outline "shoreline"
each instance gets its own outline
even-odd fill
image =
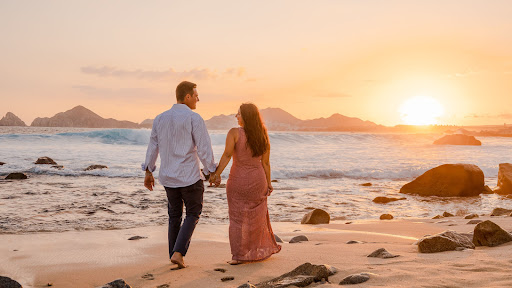
[[[331,265],[338,269],[338,273],[329,278],[331,284],[314,283],[307,287],[335,287],[344,277],[355,273],[368,272],[372,275],[370,280],[356,287],[436,287],[440,286],[461,287],[504,287],[512,284],[508,271],[512,268],[511,242],[495,247],[478,247],[474,250],[454,251],[429,254],[419,253],[413,242],[427,234],[434,234],[449,230],[460,232],[471,232],[475,225],[466,224],[469,220],[462,217],[452,217],[441,219],[408,218],[391,220],[354,220],[350,225],[343,221],[334,221],[330,224],[314,225],[304,225],[288,222],[272,222],[274,233],[284,240],[281,252],[264,261],[234,266],[225,263],[231,259],[227,224],[198,224],[186,260],[188,268],[180,270],[170,270],[175,266],[168,261],[167,242],[167,226],[155,226],[116,230],[98,230],[24,234],[0,234],[0,254],[5,257],[0,266],[0,275],[10,277],[26,287],[46,287],[50,283],[55,287],[97,287],[120,278],[133,287],[155,287],[166,284],[170,287],[236,287],[249,281],[254,284],[279,276],[306,262]],[[500,217],[481,216],[480,220],[491,220],[507,231],[512,231],[512,217]],[[400,257],[389,259],[368,258],[365,256],[380,248],[384,248]],[[295,235],[306,235],[310,241],[294,244],[286,243]],[[224,282],[219,279],[231,275],[235,280]],[[345,244],[349,240],[364,241],[360,244]],[[133,236],[148,237],[140,240],[127,240]],[[214,271],[215,268],[227,269],[226,273]]]

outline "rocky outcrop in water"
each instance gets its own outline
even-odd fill
[[[512,164],[508,163],[500,163],[499,166],[498,176],[497,187],[494,192],[498,194],[512,194]]]
[[[330,220],[330,215],[325,211],[321,209],[315,209],[304,215],[304,216],[301,222],[301,224],[329,224]]]
[[[43,118],[37,118],[32,122],[31,126],[44,127],[73,127],[96,128],[140,128],[139,124],[128,121],[119,121],[111,118],[107,119],[103,118],[90,110],[82,106],[76,106],[70,110],[59,113],[50,118],[47,117]]]
[[[490,220],[487,220],[480,223],[475,226],[474,231],[473,242],[475,246],[487,246],[492,247],[496,246],[512,241],[512,235]]]
[[[374,203],[385,204],[391,202],[402,200],[406,200],[406,198],[404,197],[400,198],[388,197],[378,196],[380,197],[377,197],[372,200]]]
[[[478,166],[470,164],[445,164],[429,170],[411,182],[406,184],[400,189],[400,193],[411,194],[416,194],[422,196],[459,197],[464,197],[477,196],[485,190],[484,185],[484,176],[483,172]]]
[[[454,251],[458,248],[470,249],[474,249],[475,247],[470,239],[466,236],[461,234],[454,231],[446,231],[435,235],[429,236],[423,238],[418,241],[418,246],[419,252],[424,253],[434,253],[446,251]]]
[[[87,171],[99,169],[108,169],[108,167],[104,165],[99,165],[95,164],[97,165],[91,165],[84,169],[84,171]]]
[[[0,126],[27,126],[21,119],[14,114],[10,112],[7,112],[5,116],[1,119],[0,120]]]
[[[23,173],[11,173],[7,175],[5,179],[8,180],[17,179],[15,180],[26,179],[29,178]]]
[[[453,134],[451,135],[447,135],[437,140],[435,140],[433,144],[438,145],[471,145],[480,146],[482,142],[478,140],[473,136],[461,134]]]
[[[57,164],[52,158],[45,156],[43,157],[41,157],[36,160],[35,164],[46,164],[57,165]]]

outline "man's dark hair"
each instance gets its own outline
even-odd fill
[[[194,83],[187,81],[183,81],[177,86],[176,91],[176,98],[178,102],[183,102],[187,94],[193,95],[194,93],[193,89],[197,87],[198,86]]]

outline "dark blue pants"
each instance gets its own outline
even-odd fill
[[[179,252],[184,256],[185,256],[189,247],[192,235],[196,225],[199,220],[202,209],[203,203],[204,185],[202,180],[199,181],[189,186],[176,188],[163,187],[165,188],[168,200],[168,207],[169,223],[168,234],[169,256],[170,258],[174,252]],[[186,216],[182,226],[183,204],[186,208]]]

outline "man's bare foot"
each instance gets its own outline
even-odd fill
[[[233,260],[226,262],[231,265],[236,265],[243,264],[243,262],[238,260]]]
[[[185,268],[187,267],[184,262],[184,259],[181,253],[179,252],[174,252],[171,258],[171,262],[175,264],[177,264],[179,269]]]

